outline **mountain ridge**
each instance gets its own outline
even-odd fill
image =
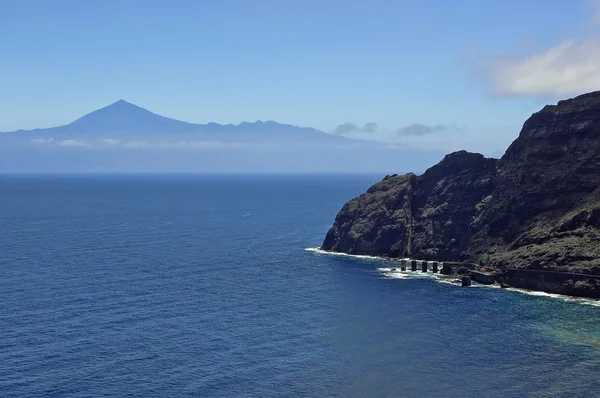
[[[42,129],[21,130],[0,134],[0,171],[13,172],[83,172],[100,170],[110,172],[275,172],[375,172],[384,174],[391,170],[406,169],[408,165],[426,164],[439,157],[439,151],[418,151],[379,142],[352,138],[323,132],[313,128],[278,123],[271,120],[222,125],[214,122],[203,124],[190,123],[161,116],[122,99],[105,107],[89,113],[66,125]]]
[[[273,133],[286,134],[304,134],[313,138],[320,135],[324,138],[340,142],[348,142],[355,141],[349,138],[324,132],[310,127],[302,127],[276,122],[272,120],[251,122],[243,121],[238,124],[223,124],[212,122],[203,124],[187,122],[163,116],[120,98],[118,101],[88,113],[67,124],[53,127],[31,129],[27,130],[23,129],[0,133],[4,136],[34,134],[43,138],[48,135],[74,139],[97,138],[96,136],[106,134],[134,134],[136,139],[147,135],[156,139],[156,135],[167,134],[201,134],[255,132],[262,132],[266,129],[271,129]]]

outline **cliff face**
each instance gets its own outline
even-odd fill
[[[500,160],[487,159],[480,155],[461,151],[449,155],[422,175],[389,176],[373,186],[364,194],[344,205],[324,241],[322,249],[351,253],[440,260],[444,261],[467,260],[502,269],[539,269],[600,274],[600,92],[594,92],[546,107],[526,121],[520,134]]]
[[[372,186],[367,192],[345,204],[325,238],[322,249],[349,253],[429,259],[458,259],[469,243],[470,225],[478,210],[477,205],[491,193],[497,160],[484,158],[483,155],[461,151],[446,156],[441,162],[420,176],[412,174],[388,176],[382,181]]]
[[[492,266],[502,268],[523,268],[592,273],[600,274],[600,133],[600,92],[595,92],[560,102],[554,106],[547,106],[526,121],[518,138],[513,142],[499,162],[496,174],[496,186],[492,194],[492,198],[483,208],[480,217],[472,223],[474,235],[465,254],[470,259],[482,259]]]

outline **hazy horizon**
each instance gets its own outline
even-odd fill
[[[314,129],[283,124],[272,121],[223,125],[213,123],[205,124],[194,124],[167,118],[123,100],[89,113],[65,125],[47,128],[9,132],[0,135],[0,171],[43,171],[66,172],[77,171],[100,172],[155,172],[284,173],[394,172],[411,164],[414,170],[424,169],[441,158],[441,153],[430,151],[425,156],[413,150],[374,141],[346,137],[327,133]]]
[[[121,99],[180,124],[210,125],[215,129],[257,121],[275,121],[283,125],[303,127],[306,138],[278,149],[270,142],[277,133],[261,125],[249,139],[238,131],[235,141],[232,137],[204,139],[159,136],[168,133],[157,120],[136,126],[137,139],[110,132],[109,136],[82,139],[74,127],[61,138],[36,138],[35,148],[17,149],[0,134],[0,170],[123,170],[144,169],[203,171],[287,170],[300,171],[422,171],[436,163],[447,153],[463,149],[498,158],[518,135],[524,120],[547,104],[600,88],[600,65],[596,59],[600,49],[600,3],[594,0],[550,4],[541,0],[482,3],[471,0],[450,3],[432,0],[417,3],[379,2],[326,3],[311,1],[296,3],[263,1],[210,3],[181,0],[170,3],[110,0],[96,4],[65,0],[51,3],[27,0],[4,5],[0,21],[0,33],[9,38],[3,47],[4,58],[11,61],[0,64],[0,133],[71,125],[77,119]],[[139,151],[118,155],[117,146],[138,147]],[[369,150],[339,150],[344,145],[369,145]],[[177,152],[184,146],[197,152],[194,156]],[[544,9],[544,23],[540,22],[539,10]],[[87,133],[100,133],[88,125]],[[161,147],[160,157],[153,150]]]

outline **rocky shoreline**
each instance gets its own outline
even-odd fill
[[[358,197],[347,202],[338,214],[322,245],[321,250],[352,254],[377,256],[395,259],[408,257],[426,260],[461,263],[494,270],[497,282],[513,287],[584,297],[600,298],[600,92],[594,92],[544,107],[525,122],[519,136],[500,159],[491,159],[479,154],[460,151],[448,155],[439,163],[420,175],[412,174],[387,176]]]
[[[502,270],[490,269],[466,263],[440,263],[439,275],[449,279],[453,279],[458,285],[463,277],[468,276],[475,282],[486,285],[495,285],[501,288],[511,288],[526,291],[536,291],[566,296],[596,299],[600,299],[600,275],[593,275],[553,271],[508,269]],[[393,265],[390,269],[395,272],[401,270],[400,259],[383,256],[367,256],[370,258],[385,261],[390,261]],[[322,253],[333,253],[320,248],[310,249]],[[416,260],[419,264],[415,272],[422,273],[420,263],[424,260]],[[407,260],[407,272],[409,269],[411,260]],[[364,255],[350,255],[360,257]],[[483,274],[485,279],[480,278]]]

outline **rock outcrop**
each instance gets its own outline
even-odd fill
[[[419,176],[414,174],[388,176],[360,196],[345,204],[323,242],[322,249],[349,253],[448,261],[464,261],[488,266],[500,270],[523,270],[556,271],[600,276],[600,92],[593,92],[546,107],[531,116],[525,123],[519,136],[499,160],[485,158],[481,155],[462,151],[447,155],[442,161]]]
[[[346,203],[337,216],[334,224],[326,237],[321,249],[356,254],[364,254],[395,257],[409,257],[435,260],[439,259],[458,260],[467,247],[471,233],[470,225],[478,213],[480,203],[485,203],[493,188],[493,179],[498,160],[484,158],[483,155],[461,151],[447,155],[439,164],[419,176],[413,174],[388,176],[373,186],[364,194]]]
[[[474,235],[464,256],[471,259],[481,259],[493,267],[548,270],[600,274],[600,167],[600,92],[594,92],[561,102],[553,106],[547,106],[526,121],[519,136],[510,146],[498,164],[492,198],[483,208],[480,216],[471,223]]]

